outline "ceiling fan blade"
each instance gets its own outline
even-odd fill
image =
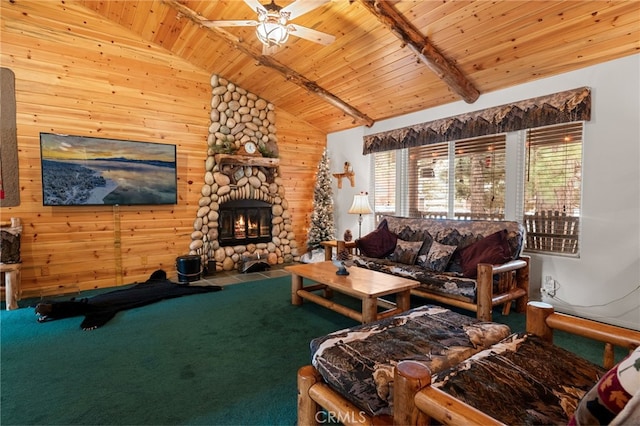
[[[298,37],[320,44],[327,45],[335,41],[335,36],[315,30],[310,28],[297,25],[293,24],[289,24],[289,34]]]
[[[284,12],[288,12],[290,15],[288,19],[291,20],[325,4],[331,0],[298,0],[281,9],[281,13]]]
[[[244,0],[244,1],[254,12],[259,13],[259,11],[263,11],[266,12],[266,10],[264,6],[257,0]]]
[[[250,20],[221,20],[219,21],[215,20],[210,21],[201,21],[201,24],[206,27],[226,27],[249,26],[254,26],[258,25],[258,21]]]

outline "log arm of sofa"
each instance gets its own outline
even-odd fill
[[[508,315],[512,301],[516,301],[516,312],[524,312],[528,301],[529,283],[529,256],[523,256],[501,265],[483,264],[477,264],[478,272],[476,280],[476,303],[462,300],[443,294],[427,291],[420,288],[412,289],[411,293],[417,296],[475,312],[478,320],[485,321],[492,321],[492,311],[494,306],[503,305],[503,314]],[[499,277],[501,290],[495,293],[493,289],[494,276],[496,273]]]
[[[494,306],[504,304],[503,314],[507,315],[512,301],[516,300],[516,312],[525,312],[528,301],[529,285],[529,269],[530,257],[526,256],[522,256],[517,259],[510,261],[501,265],[495,265],[480,263],[477,267],[477,276],[476,280],[477,292],[477,319],[484,321],[492,321],[492,310]],[[500,280],[499,291],[494,293],[493,277],[497,274]]]

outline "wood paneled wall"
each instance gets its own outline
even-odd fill
[[[175,258],[187,253],[203,181],[211,91],[209,74],[107,21],[85,8],[60,2],[2,2],[0,13],[2,17],[0,45],[1,65],[15,72],[21,202],[20,206],[0,209],[1,220],[19,216],[23,223],[21,246],[23,296],[53,294],[85,289],[107,287],[145,280],[154,269],[162,268],[175,278]],[[178,204],[171,206],[137,207],[46,207],[42,206],[39,132],[50,132],[176,144],[178,156]],[[280,109],[276,106],[281,166],[298,245],[304,248],[312,204],[316,167],[326,143],[326,134]],[[232,82],[234,76],[223,76]]]

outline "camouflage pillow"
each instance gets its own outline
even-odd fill
[[[418,265],[426,269],[438,272],[444,272],[453,254],[457,247],[452,245],[448,245],[442,244],[434,240],[427,255],[419,256]]]
[[[420,241],[414,242],[398,239],[395,249],[390,258],[390,260],[401,263],[411,265],[415,264],[416,259],[421,248],[424,242]]]

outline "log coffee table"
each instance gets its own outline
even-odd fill
[[[362,323],[367,323],[405,311],[410,308],[410,290],[418,286],[418,281],[357,267],[348,267],[349,275],[343,276],[336,274],[337,268],[330,260],[316,263],[303,264],[285,267],[292,275],[292,305],[301,305],[304,299],[311,301]],[[331,300],[332,290],[360,299],[362,303],[361,312],[339,304]],[[396,303],[381,299],[379,297],[396,294]],[[316,283],[303,287],[303,277]],[[312,293],[318,290],[323,290],[324,296]],[[382,307],[387,309],[378,313],[378,306]]]

